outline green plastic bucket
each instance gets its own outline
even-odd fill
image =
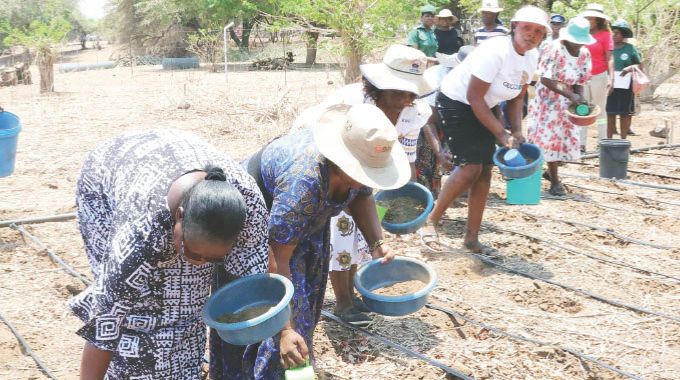
[[[540,169],[542,162],[538,164],[539,169],[529,176],[524,178],[514,179],[507,179],[506,186],[507,198],[505,203],[512,205],[534,205],[540,203],[541,189],[541,182],[542,172]]]

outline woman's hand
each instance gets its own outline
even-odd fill
[[[571,92],[568,97],[571,102],[577,104],[583,103],[584,101],[583,97],[579,94],[575,92]]]
[[[280,360],[281,364],[284,369],[293,368],[303,365],[308,357],[308,349],[306,344],[304,338],[293,329],[289,328],[281,331],[280,336],[280,354],[281,358]]]
[[[612,79],[609,82],[607,87],[607,91],[608,95],[611,95],[613,93],[614,87],[614,80],[612,75]]]
[[[381,262],[382,264],[386,264],[390,262],[394,259],[395,255],[387,245],[383,244],[375,248],[371,253],[373,259],[375,259],[382,258]]]
[[[505,129],[503,129],[501,134],[495,136],[497,141],[498,145],[509,148],[511,147],[509,139],[510,135]]]
[[[437,164],[439,165],[447,171],[451,170],[453,167],[453,163],[452,161],[453,157],[451,153],[441,150],[437,155]]]
[[[518,148],[520,145],[521,144],[525,142],[526,140],[522,133],[521,132],[516,132],[512,134],[512,147],[514,148]]]

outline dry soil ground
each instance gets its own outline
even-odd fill
[[[427,307],[403,319],[377,316],[368,330],[480,379],[544,379],[625,378],[592,361],[582,360],[566,351],[579,352],[634,376],[649,379],[680,379],[680,176],[680,149],[632,155],[629,168],[664,175],[630,174],[633,181],[662,184],[676,191],[572,177],[564,178],[571,194],[566,200],[544,199],[536,206],[505,206],[505,183],[496,172],[481,238],[499,251],[496,262],[543,279],[530,279],[487,264],[454,248],[439,253],[423,248],[416,236],[389,237],[389,243],[401,253],[427,261],[438,273],[440,282],[430,298],[431,303],[507,332],[541,341],[547,345],[523,342]],[[147,128],[177,128],[194,132],[240,160],[285,130],[296,113],[319,100],[336,87],[340,77],[337,72],[287,72],[257,72],[234,72],[226,84],[223,74],[203,71],[166,72],[159,65],[88,72],[56,74],[56,94],[39,95],[37,85],[0,88],[0,105],[22,117],[23,130],[20,136],[17,169],[12,176],[0,179],[0,220],[74,212],[74,182],[84,155],[98,143],[123,132]],[[10,228],[0,228],[0,313],[9,320],[58,379],[76,379],[83,342],[74,333],[81,323],[65,308],[66,300],[85,286],[51,262],[42,248]],[[445,372],[323,318],[314,337],[318,372],[326,378],[357,379],[444,379]],[[90,276],[75,220],[24,227],[78,271]],[[631,138],[634,147],[655,145],[660,141],[646,134],[665,119],[677,121],[680,86],[676,81],[660,88],[661,101],[643,105],[643,113],[634,119],[634,129],[643,135]],[[45,379],[32,359],[25,355],[6,325],[0,323],[0,379]],[[466,211],[463,203],[450,208],[441,240],[452,247],[460,246]],[[635,312],[544,281],[570,286],[600,297],[649,311]],[[69,56],[70,61],[106,60],[107,52],[90,51]],[[563,173],[598,175],[596,166],[565,165]],[[334,296],[328,291],[327,306],[332,309]]]

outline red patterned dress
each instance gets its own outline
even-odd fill
[[[566,111],[571,101],[563,96],[550,90],[539,81],[536,86],[536,96],[530,101],[527,122],[528,126],[527,139],[532,143],[536,144],[544,150],[544,160],[548,162],[576,160],[580,158],[580,148],[579,129],[567,119]],[[540,77],[555,80],[567,86],[584,85],[590,79],[591,61],[590,54],[586,47],[581,47],[578,57],[571,56],[560,40],[555,40],[547,46],[541,55],[538,68]]]

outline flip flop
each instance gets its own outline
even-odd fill
[[[435,225],[428,221],[422,228],[418,230],[419,236],[420,234],[421,241],[424,245],[431,249],[437,249],[441,247],[433,247],[432,244],[440,245],[439,237]],[[431,227],[431,230],[426,230]]]

